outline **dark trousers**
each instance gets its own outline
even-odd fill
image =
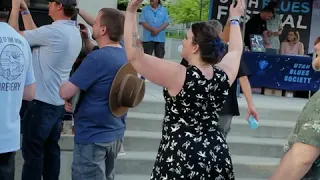
[[[152,55],[154,51],[154,54],[155,56],[162,59],[163,57],[164,59],[165,51],[165,43],[161,42],[155,42],[149,41],[151,42],[143,42],[143,46],[144,50],[145,53],[151,55]]]
[[[6,153],[0,154],[0,180],[14,180],[15,168],[15,152],[8,152],[10,153]]]
[[[22,153],[24,160],[23,168],[22,173],[22,180],[41,180],[42,176],[44,180],[58,180],[60,171],[60,148],[58,142],[60,138],[61,134],[61,130],[62,118],[65,113],[64,106],[56,106],[45,103],[40,101],[35,100],[30,102],[24,117],[23,130]]]

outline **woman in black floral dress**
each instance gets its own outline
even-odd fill
[[[235,179],[231,160],[227,143],[218,128],[218,112],[220,111],[228,93],[228,89],[235,79],[238,70],[243,47],[242,38],[239,23],[239,18],[244,12],[245,0],[239,0],[236,7],[230,6],[230,17],[231,21],[230,38],[228,53],[224,56],[224,46],[215,29],[207,23],[203,22],[193,24],[183,41],[183,50],[181,55],[190,63],[187,68],[179,64],[164,60],[144,54],[142,44],[139,39],[137,31],[136,11],[143,0],[132,0],[128,7],[126,15],[124,41],[128,59],[140,74],[154,83],[164,87],[165,107],[165,115],[163,123],[162,138],[151,177],[152,180],[177,180],[182,179],[205,180],[230,180]]]

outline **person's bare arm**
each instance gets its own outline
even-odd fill
[[[139,23],[144,27],[142,28],[144,28],[152,32],[156,30],[155,29],[151,27],[148,23],[144,22]]]
[[[167,10],[165,12],[164,23],[157,29],[158,31],[158,33],[166,29],[169,25],[169,16]]]
[[[9,21],[8,19],[8,24],[18,32],[20,31],[19,26],[19,16],[21,0],[12,0],[12,8],[10,14]]]
[[[32,30],[37,28],[36,24],[35,24],[31,14],[30,13],[30,12],[27,5],[24,0],[22,0],[21,5],[21,9],[23,14],[22,17],[24,25],[25,30]]]
[[[229,41],[230,27],[230,20],[228,19],[225,26],[224,27],[222,34],[222,40],[224,43],[228,43]]]
[[[159,27],[161,28],[158,28],[160,32],[161,31],[165,29],[170,25],[168,24],[170,23],[166,22]]]
[[[243,50],[243,46],[242,35],[239,23],[238,25],[231,23],[230,24],[230,34],[228,52],[223,58],[221,62],[216,66],[218,66],[225,71],[225,72],[228,76],[229,80],[229,84],[232,85],[236,78],[238,73],[241,58]],[[236,7],[235,8],[233,3],[230,7],[230,17],[240,17],[242,14],[243,16],[245,4],[243,0],[239,0]]]
[[[84,43],[86,48],[86,50],[88,53],[92,51],[95,45],[94,44],[90,38],[86,38],[88,39],[84,39]]]
[[[301,42],[299,42],[300,46],[299,47],[299,55],[304,55],[304,44]]]
[[[22,17],[24,25],[25,30],[32,30],[36,28],[37,28],[34,22],[26,4],[24,1],[25,0],[12,0],[12,8],[10,17],[8,22],[10,26],[11,26],[18,32],[23,36],[24,35],[23,31],[20,31],[19,26],[19,16],[20,10],[21,8],[22,12],[26,12]]]
[[[24,60],[30,60],[26,62],[25,67],[27,68],[25,81],[24,85],[23,100],[30,101],[34,100],[36,87],[35,83],[35,79],[33,67],[32,60],[32,56],[31,49],[28,45],[29,56]],[[27,62],[28,62],[28,64],[27,66]]]
[[[320,151],[317,147],[299,142],[298,142],[293,145],[293,146],[285,155],[281,160],[280,164],[277,168],[273,175],[268,179],[271,180],[282,180],[286,179],[291,180],[301,180],[310,169],[312,166],[315,160],[319,157],[320,153]]]
[[[264,41],[266,45],[269,45],[270,44],[269,39],[269,34],[268,36],[269,31],[264,31],[262,35],[263,35]]]
[[[186,69],[185,67],[177,63],[157,58],[156,57],[144,54],[143,47],[138,34],[137,27],[136,12],[138,8],[142,1],[140,0],[132,0],[127,9],[124,28],[125,30],[124,36],[125,48],[128,60],[139,73],[147,79],[156,84],[165,87],[169,89],[172,94],[178,94],[182,87],[185,79]]]
[[[35,88],[35,83],[32,84],[24,87],[23,98],[23,100],[30,101],[32,101],[34,99],[35,95],[35,90],[36,86]]]
[[[246,100],[247,104],[247,112],[246,119],[248,119],[250,115],[254,116],[257,120],[259,120],[259,116],[258,113],[255,108],[253,101],[252,95],[252,91],[250,83],[248,79],[248,76],[241,76],[243,77],[239,77],[239,79],[240,85]]]
[[[285,43],[283,41],[281,44],[280,50],[280,54],[283,55],[285,54]]]
[[[79,14],[88,25],[93,26],[95,22],[95,18],[88,13],[82,9],[79,9]]]
[[[242,90],[247,102],[248,106],[253,106],[252,93],[251,86],[247,76],[243,76],[239,78],[240,85]]]

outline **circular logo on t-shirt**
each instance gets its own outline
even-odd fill
[[[25,57],[24,56],[22,50],[17,46],[12,44],[8,44],[10,45],[5,46],[2,51],[0,55],[0,76],[1,76],[10,81],[17,79],[22,73],[24,68]]]

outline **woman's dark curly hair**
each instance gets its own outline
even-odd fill
[[[192,40],[193,44],[197,44],[199,46],[200,52],[200,56],[203,61],[210,64],[215,64],[219,63],[225,54],[226,50],[225,45],[221,40],[219,36],[218,32],[214,27],[209,24],[205,22],[199,22],[197,23],[196,23],[191,26],[191,30],[193,34],[193,38]]]

